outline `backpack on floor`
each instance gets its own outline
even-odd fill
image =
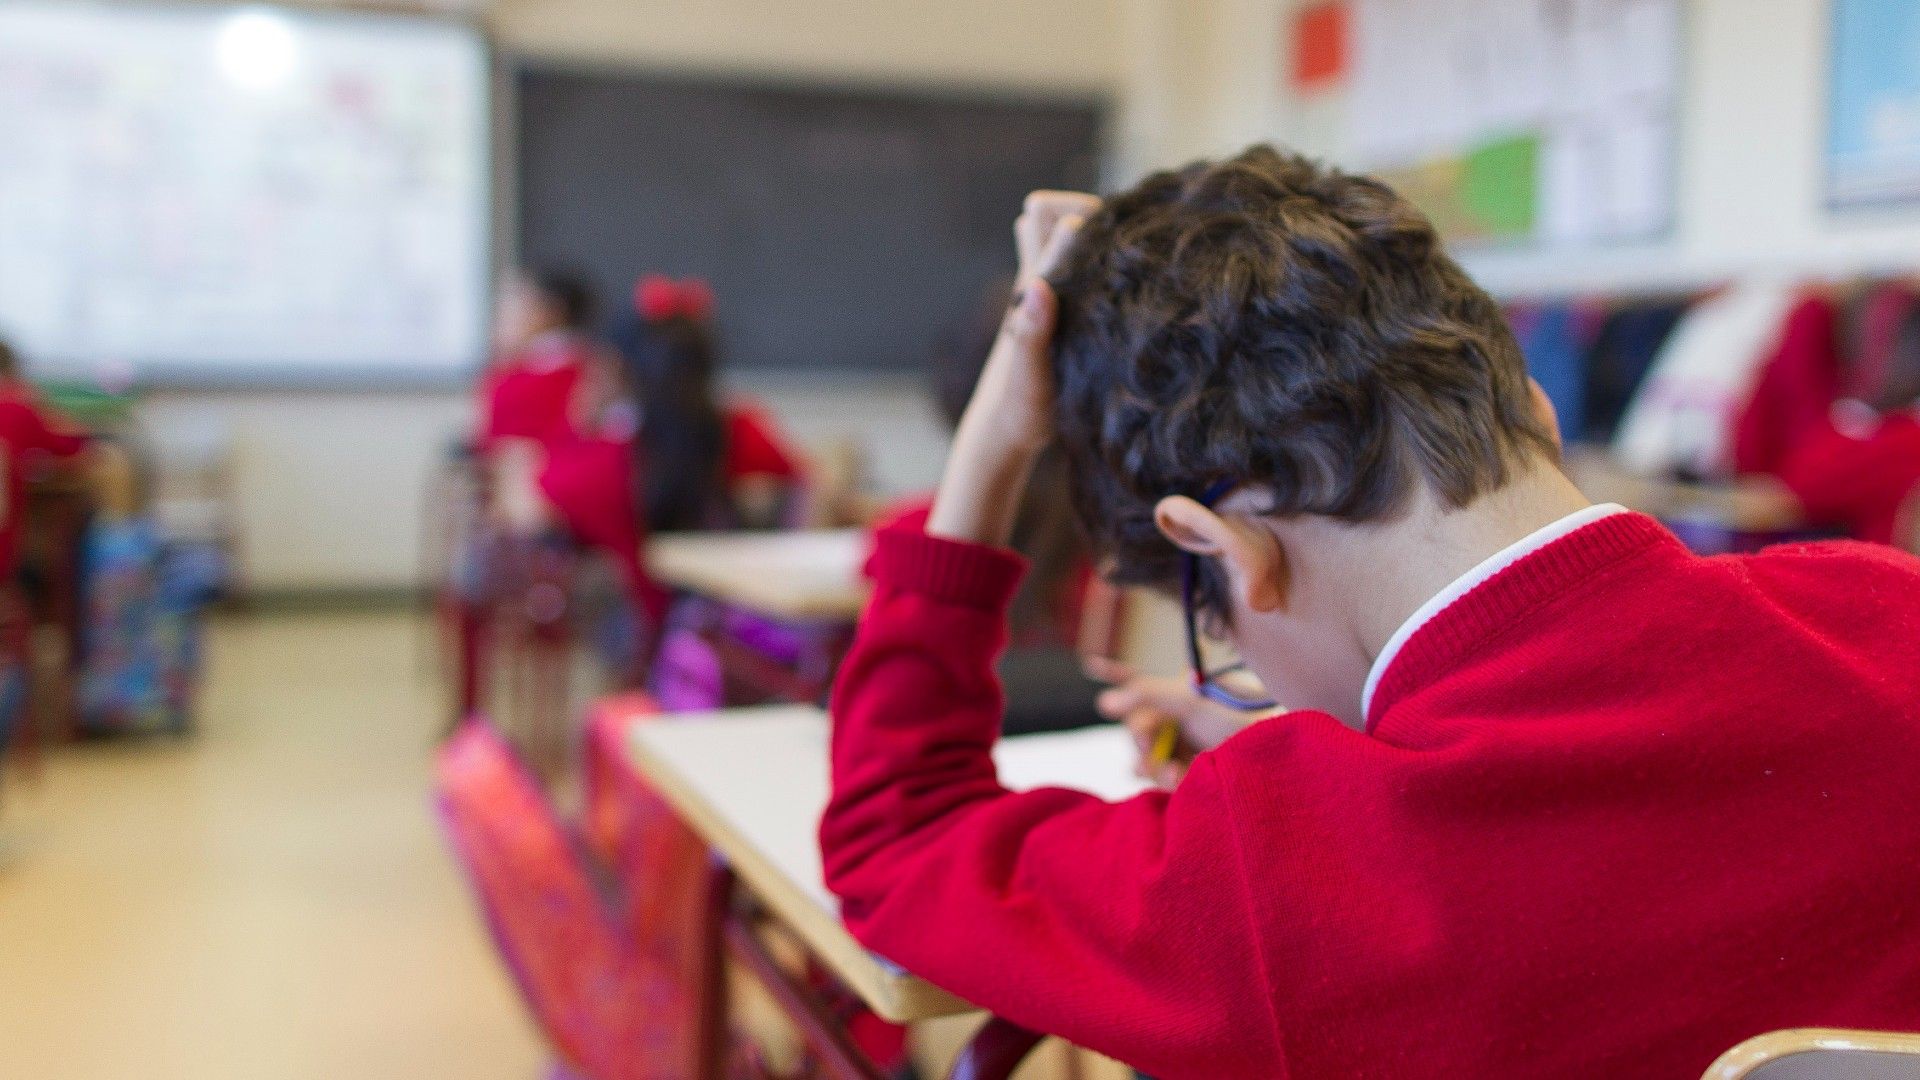
[[[153,522],[137,520],[92,523],[84,537],[82,559],[82,659],[78,691],[78,726],[85,734],[182,733],[190,727],[199,663],[199,615],[209,587],[194,562],[175,563]]]

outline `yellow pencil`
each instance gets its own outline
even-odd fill
[[[1172,761],[1178,746],[1180,732],[1178,723],[1173,721],[1165,721],[1156,730],[1153,744],[1149,756],[1149,763],[1155,767],[1163,766]]]

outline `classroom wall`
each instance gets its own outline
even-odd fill
[[[428,483],[452,438],[470,426],[466,396],[445,392],[370,393],[169,391],[147,395],[136,414],[142,436],[159,444],[163,460],[169,447],[223,441],[231,445],[239,512],[240,578],[244,589],[272,591],[315,591],[412,588],[421,580]]]
[[[1828,275],[1920,266],[1920,205],[1900,209],[1833,213],[1822,207],[1820,148],[1824,127],[1828,0],[1688,0],[1675,230],[1653,242],[1579,251],[1462,251],[1463,262],[1497,292],[1522,293],[1697,284],[1744,272]],[[1303,0],[1129,0],[1123,37],[1132,46],[1122,128],[1130,140],[1121,174],[1132,177],[1148,166],[1230,151],[1253,141],[1272,138],[1339,161],[1347,142],[1339,94],[1301,101],[1285,81],[1291,13]],[[1187,29],[1149,42],[1140,29],[1160,21]]]
[[[1029,89],[1118,89],[1121,103],[1108,177],[1124,183],[1147,169],[1272,138],[1337,158],[1345,140],[1339,95],[1301,102],[1283,86],[1288,14],[1299,0],[1065,0],[1061,2],[846,0],[780,4],[725,0],[499,0],[489,17],[504,47],[546,56],[725,72]],[[1687,284],[1753,270],[1829,273],[1920,264],[1920,208],[1832,215],[1820,206],[1819,143],[1823,124],[1826,0],[1689,0],[1676,227],[1670,236],[1648,244],[1575,252],[1463,252],[1464,261],[1493,289],[1519,292]],[[169,394],[151,407],[160,411],[193,410],[241,432],[249,581],[270,589],[411,584],[416,578],[421,483],[439,449],[464,423],[464,395],[446,394]],[[875,459],[887,490],[908,491],[935,480],[945,440],[906,381],[815,384],[775,377],[752,386],[809,441],[870,424],[885,426],[889,447]]]
[[[503,52],[705,73],[1034,92],[1112,90],[1119,83],[1118,0],[811,0],[793,3],[729,0],[497,0],[486,8],[486,21]],[[251,589],[296,591],[406,587],[419,584],[425,486],[442,450],[468,423],[466,390],[397,392],[167,392],[142,407],[142,420],[161,437],[197,424],[232,436],[236,449],[244,537],[243,578]],[[886,451],[874,456],[876,479],[888,493],[922,489],[936,480],[946,440],[913,379],[842,380],[821,384],[776,374],[747,386],[785,418],[803,443],[866,430]]]
[[[1107,90],[1114,82],[1119,0],[809,0],[782,3],[758,0],[495,0],[486,22],[506,48],[539,56],[625,63],[672,70],[743,72],[824,79],[1074,90]]]

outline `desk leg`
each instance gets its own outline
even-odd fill
[[[730,1019],[728,1015],[727,928],[733,904],[734,874],[723,858],[711,852],[699,950],[700,969],[697,975],[697,1028],[694,1038],[697,1080],[724,1080],[730,1040]]]
[[[949,1080],[1006,1080],[1039,1043],[1043,1037],[995,1016],[979,1030],[957,1058],[949,1074]]]

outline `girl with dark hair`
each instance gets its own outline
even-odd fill
[[[501,486],[502,512],[524,532],[557,523],[583,544],[606,551],[627,575],[638,604],[656,627],[664,615],[666,596],[645,574],[640,549],[645,536],[652,532],[729,528],[742,522],[741,504],[756,485],[795,485],[803,467],[762,410],[722,400],[715,388],[717,358],[711,328],[712,296],[704,282],[648,277],[636,287],[633,313],[620,320],[612,333],[613,355],[590,364],[572,401],[572,437],[556,440],[536,456],[520,455]]]
[[[614,329],[617,397],[611,418],[631,429],[633,495],[646,526],[656,532],[736,527],[754,516],[752,503],[767,503],[767,486],[791,486],[801,478],[800,464],[764,410],[742,401],[723,401],[716,389],[717,355],[711,323],[712,295],[705,283],[694,279],[679,282],[656,276],[641,280],[635,291],[635,312]]]

